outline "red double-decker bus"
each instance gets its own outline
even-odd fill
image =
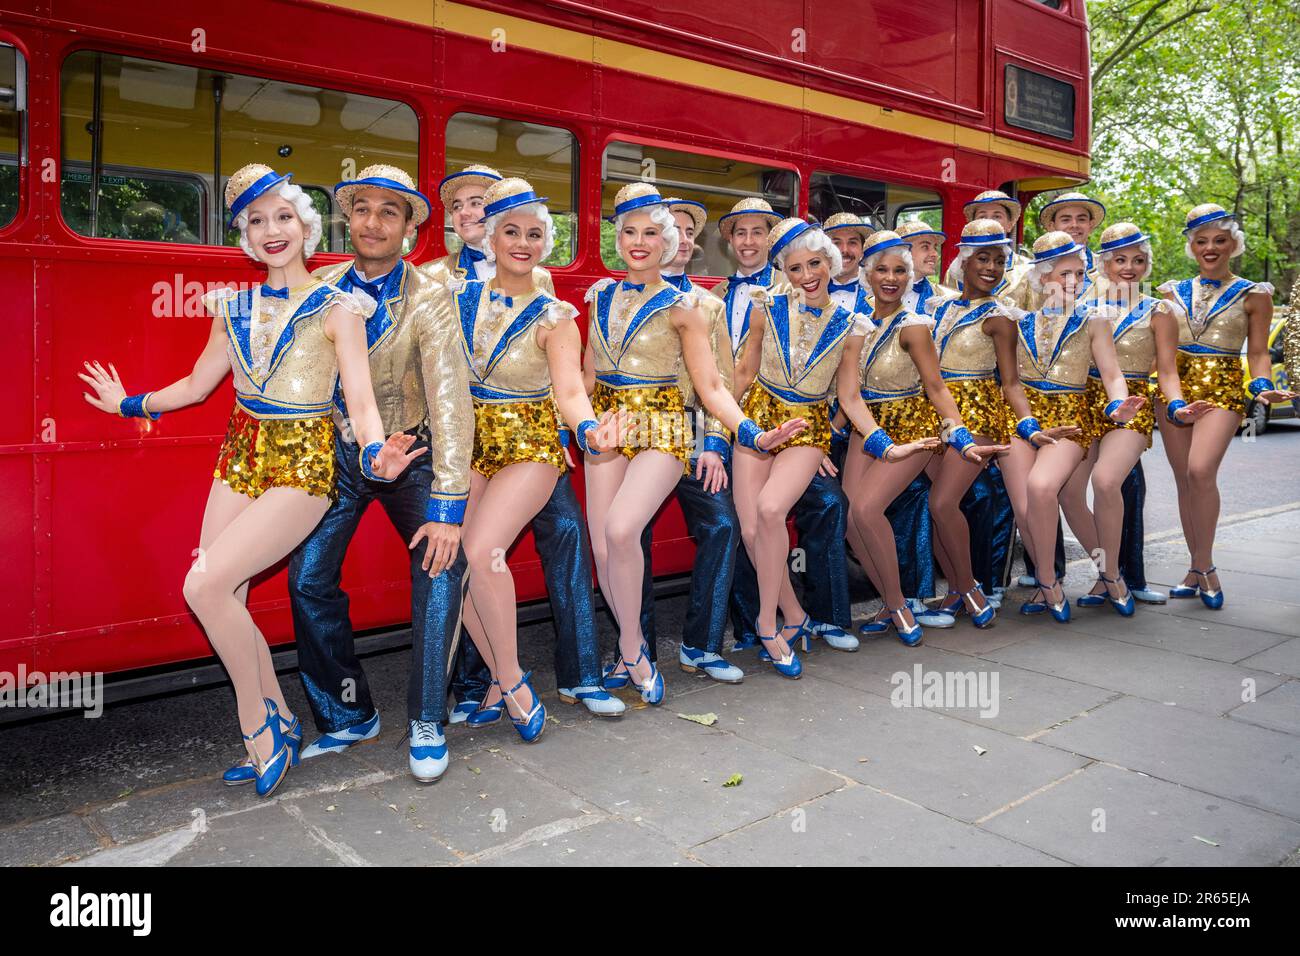
[[[963,201],[990,186],[1027,196],[1088,177],[1089,64],[1084,0],[883,0],[718,2],[405,0],[240,0],[107,5],[93,0],[0,0],[0,297],[5,345],[0,360],[0,525],[0,669],[125,671],[207,658],[211,650],[180,594],[232,398],[227,387],[204,404],[150,422],[107,418],[82,401],[81,360],[113,360],[131,391],[156,386],[186,374],[209,333],[198,296],[212,285],[259,281],[222,217],[223,177],[252,160],[295,173],[329,223],[313,267],[348,255],[346,224],[331,208],[330,187],[373,161],[410,169],[430,196],[444,172],[478,161],[529,179],[550,202],[560,235],[550,264],[560,295],[578,304],[588,283],[618,267],[602,218],[623,182],[650,177],[667,193],[704,202],[715,219],[742,196],[764,196],[781,212],[819,216],[853,210],[886,227],[907,215],[960,231]],[[370,514],[351,547],[343,576],[358,630],[392,627],[408,619],[408,560],[382,517]],[[293,639],[282,568],[255,580],[249,606],[272,644]],[[688,571],[694,553],[674,503],[657,522],[655,574]],[[526,539],[511,556],[523,601],[544,594],[535,553]],[[692,271],[706,279],[732,270],[711,224]],[[417,264],[455,247],[452,233],[426,229],[408,254]]]

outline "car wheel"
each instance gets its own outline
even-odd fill
[[[1256,436],[1263,434],[1267,428],[1269,417],[1268,407],[1262,403],[1252,400],[1248,405],[1242,427],[1250,427]]]

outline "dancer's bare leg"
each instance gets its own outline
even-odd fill
[[[885,515],[886,510],[894,500],[922,471],[927,463],[925,455],[915,455],[900,462],[872,461],[867,465],[858,496],[851,506],[854,520],[859,528],[867,551],[870,554],[880,580],[876,583],[887,608],[896,609],[905,606],[905,597],[901,591],[896,540],[891,526]]]
[[[1242,416],[1224,409],[1215,408],[1192,425],[1192,439],[1188,456],[1187,471],[1190,511],[1194,533],[1195,546],[1191,556],[1193,569],[1207,570],[1213,566],[1213,548],[1221,506],[1217,477],[1222,460],[1240,425]],[[1207,582],[1210,590],[1219,590],[1218,574],[1209,574]]]
[[[1060,516],[1059,495],[1066,482],[1084,456],[1084,450],[1073,441],[1065,440],[1038,449],[1028,478],[1026,493],[1031,541],[1034,548],[1033,556],[1041,580],[1046,569],[1054,568],[1056,539]],[[1057,580],[1054,587],[1045,589],[1044,595],[1050,599],[1063,584]]]
[[[1099,552],[1103,546],[1098,535],[1094,510],[1089,508],[1087,497],[1088,486],[1094,473],[1094,467],[1102,453],[1103,441],[1093,441],[1088,452],[1071,474],[1059,496],[1060,507],[1072,532],[1086,553],[1092,558],[1100,573],[1109,577],[1114,575],[1105,570],[1105,561]],[[1102,594],[1105,588],[1099,578],[1092,588],[1092,594]],[[1122,503],[1120,521],[1122,526]]]
[[[1101,574],[1118,582],[1118,558],[1125,515],[1122,486],[1146,448],[1146,436],[1126,429],[1114,429],[1093,445],[1096,460],[1091,470],[1091,481],[1093,492],[1092,512],[1097,543],[1095,547]],[[1122,601],[1127,594],[1127,587],[1118,584],[1107,586],[1112,597]],[[1090,554],[1094,554],[1094,547],[1085,542]]]
[[[940,561],[948,581],[948,590],[962,594],[973,589],[977,583],[974,578],[970,554],[969,526],[959,505],[984,466],[967,460],[953,449],[947,449],[928,469],[931,479],[929,506],[935,528],[936,554],[941,547]],[[993,445],[993,440],[984,436],[974,436],[978,445]]]
[[[841,477],[842,485],[849,503],[847,518],[847,540],[853,552],[878,594],[884,595],[880,573],[855,517],[855,502],[865,494],[865,479],[869,464],[874,460],[864,451],[860,440],[850,440]],[[887,618],[888,613],[883,606],[875,619],[880,620]]]
[[[1027,554],[1035,561],[1037,552],[1032,540],[1032,529],[1029,524],[1027,490],[1029,475],[1037,453],[1033,446],[1015,436],[1009,440],[1010,449],[998,457],[998,464],[1003,476],[1005,488],[1011,504],[1017,527]],[[1054,567],[1054,553],[1053,562],[1047,567]]]
[[[777,635],[776,614],[779,606],[786,623],[793,625],[801,624],[805,615],[802,607],[795,597],[789,578],[789,533],[786,521],[791,509],[806,490],[825,457],[819,448],[798,445],[778,452],[767,477],[754,502],[750,520],[755,522],[753,535],[754,551],[751,555],[759,583],[760,605],[756,629],[760,635]],[[789,652],[783,640],[778,646],[782,655]]]
[[[1167,420],[1165,403],[1160,403],[1157,407],[1155,414],[1157,424],[1176,485],[1180,522],[1189,554],[1189,568],[1199,568],[1195,561],[1196,547],[1196,525],[1192,512],[1192,496],[1189,485],[1188,464],[1195,425],[1189,426],[1174,425]],[[1198,583],[1196,576],[1189,572],[1183,580],[1184,586],[1195,587]]]

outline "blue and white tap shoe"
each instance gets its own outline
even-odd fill
[[[499,698],[495,704],[489,705],[481,702],[474,711],[466,717],[465,722],[467,726],[480,727],[497,722],[502,716],[505,711],[504,698]]]
[[[1039,582],[1037,595],[1041,595],[1043,601],[1026,603],[1021,609],[1021,613],[1028,614],[1041,613],[1045,611],[1050,611],[1052,618],[1059,623],[1068,623],[1071,618],[1070,604],[1064,593],[1063,586],[1061,590],[1062,595],[1060,603],[1053,603],[1047,593],[1059,587],[1059,582],[1055,582],[1051,585],[1045,585]],[[1036,610],[1026,610],[1032,607]]]
[[[679,651],[679,668],[686,673],[702,673],[714,680],[722,683],[735,684],[741,683],[744,678],[744,671],[732,664],[716,653],[705,651],[682,644]]]
[[[1195,585],[1191,586],[1181,583],[1169,589],[1168,596],[1174,599],[1187,599],[1199,597],[1200,587]],[[1193,575],[1198,573],[1193,569],[1189,569],[1188,574]]]
[[[466,699],[457,702],[450,712],[447,723],[453,725],[466,722],[470,716],[480,708],[481,701]]]
[[[946,629],[954,627],[956,622],[956,615],[942,604],[936,608],[931,608],[918,598],[907,598],[907,604],[912,613],[916,623],[926,628]]]
[[[786,640],[793,650],[802,640],[804,652],[809,651],[809,640],[820,638],[834,649],[846,652],[853,652],[859,649],[861,641],[834,624],[814,621],[807,613],[803,622],[798,625],[784,625],[782,630],[794,630],[795,634]],[[771,662],[770,655],[764,647],[758,654],[760,661]]]
[[[302,731],[300,722],[296,714],[292,721],[285,721],[283,714],[279,715],[284,736],[290,748],[291,754],[290,766],[297,766],[300,762]],[[223,782],[230,787],[254,782],[257,775],[250,756],[244,762],[228,768],[223,774]]]
[[[1131,593],[1139,602],[1153,604],[1163,604],[1167,603],[1167,595],[1163,592],[1150,588],[1134,588]]]
[[[1109,596],[1109,589],[1107,592],[1106,599],[1120,616],[1130,617],[1134,616],[1136,604],[1134,596],[1125,583],[1125,598],[1121,601]],[[1101,576],[1101,582],[1108,584],[1117,584],[1123,580],[1122,575],[1113,580]]]
[[[992,626],[996,618],[997,610],[991,598],[985,595],[977,582],[971,590],[963,593],[949,591],[940,609],[954,617],[963,612],[968,613],[974,625],[982,629]],[[914,617],[918,624],[929,626],[921,616],[915,614],[914,608]]]
[[[381,726],[379,714],[377,710],[367,720],[335,732],[325,733],[301,752],[301,759],[310,759],[324,754],[341,752],[354,744],[379,737]]]
[[[576,686],[572,688],[558,688],[557,692],[560,700],[571,705],[583,704],[591,714],[600,717],[617,717],[625,712],[626,706],[622,701],[608,693],[602,686]]]
[[[448,768],[449,758],[444,735],[441,726],[436,721],[412,720],[410,724],[409,739],[409,767],[413,776],[422,783],[432,783],[439,779]]]

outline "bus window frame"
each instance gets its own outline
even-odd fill
[[[668,149],[716,158],[733,160],[773,169],[787,170],[795,177],[791,216],[798,217],[803,215],[805,179],[802,169],[797,163],[753,153],[748,153],[716,148],[694,142],[688,143],[681,141],[632,134],[620,129],[614,129],[599,140],[599,154],[602,160],[595,193],[597,205],[595,212],[597,217],[603,216],[604,158],[612,142]],[[687,273],[705,279],[724,278],[704,273]],[[605,269],[597,242],[596,261]],[[617,272],[621,270],[605,270],[611,272]],[[716,227],[716,222],[710,224]]]
[[[894,230],[904,214],[913,210],[925,210],[937,208],[939,210],[941,225],[944,211],[943,193],[936,193],[939,197],[939,201],[937,205],[932,203],[909,203],[899,206],[894,215],[894,222],[885,228]]]
[[[808,180],[810,187],[814,176],[818,174],[847,176],[869,182],[881,183],[887,187],[897,186],[930,191],[937,197],[941,215],[946,206],[945,200],[946,194],[934,180],[925,180],[898,175],[893,171],[878,171],[868,167],[859,167],[857,171],[848,171],[842,166],[824,162],[819,157],[814,163],[810,164]],[[907,203],[899,206],[895,216],[895,222],[902,211],[913,207],[931,208],[936,204]],[[882,229],[893,229],[893,224],[883,224]],[[868,175],[863,174],[863,169],[872,169]],[[886,221],[888,218],[888,207],[886,203]],[[881,178],[870,178],[879,175]]]
[[[127,57],[302,86],[301,76],[293,77],[286,71],[271,69],[255,72],[270,63],[246,63],[241,57],[214,62],[212,57],[175,50],[135,49],[124,43],[101,42],[102,38],[85,37],[63,47],[54,82],[52,111],[55,127],[54,143],[61,184],[64,153],[62,82],[68,59],[79,53],[86,52]],[[238,245],[173,243],[85,236],[74,229],[63,219],[61,193],[52,217],[53,227],[62,231],[61,241],[91,250],[119,253],[124,250],[222,257],[234,262],[248,262],[248,257]],[[419,168],[429,160],[426,152],[431,146],[428,122],[430,113],[419,99],[398,96],[390,91],[367,87],[327,74],[325,79],[332,85],[314,84],[319,89],[340,93],[348,93],[401,103],[415,114],[417,126],[416,163]],[[403,257],[415,263],[429,258],[429,229],[418,234],[415,247]],[[312,267],[350,260],[348,253],[319,252],[311,257]],[[230,174],[222,172],[221,192]],[[416,180],[419,189],[419,171],[417,167]],[[222,198],[223,223],[226,217]],[[164,173],[184,171],[157,170]]]
[[[574,256],[570,262],[562,266],[542,266],[552,275],[582,274],[586,269],[587,252],[585,244],[583,181],[583,132],[569,124],[522,110],[505,108],[495,103],[480,103],[469,100],[456,100],[442,99],[439,105],[446,108],[442,114],[437,141],[441,148],[434,168],[439,169],[437,180],[431,183],[430,199],[440,220],[436,228],[428,230],[431,235],[436,235],[440,257],[451,253],[445,242],[445,210],[438,195],[437,183],[447,175],[447,128],[452,118],[463,113],[496,119],[527,123],[565,131],[573,140],[573,155],[570,200],[577,230],[574,240]]]
[[[18,111],[20,118],[18,151],[16,155],[17,181],[17,203],[13,217],[9,222],[0,225],[0,239],[6,239],[21,228],[26,219],[30,200],[29,191],[31,109],[29,102],[24,108]],[[20,60],[16,61],[21,73],[21,84],[26,99],[30,99],[30,73],[29,66],[31,59],[28,47],[17,34],[5,29],[0,29],[0,42],[13,48]]]

